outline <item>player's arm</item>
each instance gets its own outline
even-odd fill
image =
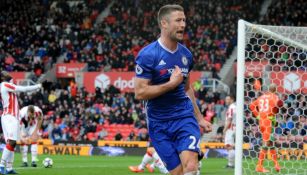
[[[192,102],[195,116],[200,126],[205,129],[205,132],[210,132],[212,129],[212,124],[205,120],[204,119],[200,111],[196,102],[196,98],[195,97],[193,88],[192,88],[190,83],[189,76],[188,76],[186,80],[185,89],[187,95],[188,95]]]
[[[150,85],[150,81],[149,79],[139,78],[135,78],[135,95],[136,99],[143,100],[147,100],[155,98],[175,88],[182,82],[183,78],[180,68],[177,66],[176,66],[174,71],[171,76],[169,81],[163,84],[157,85]]]
[[[142,52],[137,56],[136,61],[136,65],[135,70],[136,74],[135,83],[135,98],[141,100],[147,100],[155,98],[175,88],[183,81],[183,77],[180,68],[176,66],[171,76],[169,81],[165,83],[157,85],[151,85],[152,74],[154,65],[154,57],[145,53]]]
[[[257,106],[258,106],[258,99],[254,101],[249,105],[249,107],[251,111],[255,117],[258,117],[259,113]]]
[[[32,140],[37,140],[38,138],[38,134],[37,134],[42,125],[43,119],[43,115],[41,111],[40,111],[38,112],[37,113],[37,117],[36,115],[37,119],[37,124],[35,129],[31,137]]]
[[[225,125],[224,126],[223,133],[225,134],[227,129],[229,128],[232,120],[232,118],[231,114],[227,113],[226,116]]]
[[[43,115],[41,111],[39,112],[38,112],[37,116],[38,114],[37,119],[37,124],[35,130],[36,132],[41,128],[43,120]]]
[[[39,84],[28,86],[19,86],[12,83],[5,83],[4,86],[9,92],[24,92],[33,91],[41,88],[42,86],[43,85]]]
[[[21,144],[29,144],[30,142],[30,138],[27,136],[26,131],[26,127],[22,120],[20,122],[20,140]]]

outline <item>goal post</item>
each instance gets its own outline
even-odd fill
[[[277,88],[277,94],[284,103],[274,117],[275,120],[272,129],[272,147],[268,148],[263,165],[269,172],[265,174],[277,174],[274,162],[269,150],[276,150],[277,156],[277,160],[281,168],[279,174],[307,174],[307,137],[306,133],[307,127],[307,64],[307,27],[278,26],[260,25],[252,24],[243,20],[239,20],[238,25],[237,66],[236,64],[237,75],[236,104],[237,102],[235,149],[235,175],[258,174],[262,174],[255,171],[259,153],[263,146],[262,134],[259,128],[259,122],[249,108],[249,104],[268,90],[269,84],[276,84]]]
[[[243,120],[244,96],[244,87],[245,57],[245,39],[246,41],[245,32],[245,21],[243,20],[239,20],[238,25],[238,36],[237,41],[238,39],[237,60],[237,77],[236,98],[237,107],[236,116],[236,128],[235,149],[235,175],[242,175],[242,170],[243,148]]]

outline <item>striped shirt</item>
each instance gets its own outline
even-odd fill
[[[3,82],[0,87],[1,91],[1,96],[3,107],[3,114],[1,115],[5,115],[9,114],[18,118],[19,112],[19,108],[17,96],[15,92],[17,86],[11,83]]]
[[[2,100],[3,111],[2,115],[9,115],[7,114],[14,116],[18,119],[19,117],[19,108],[17,96],[16,92],[24,92],[33,91],[38,89],[41,88],[41,84],[39,84],[31,86],[18,86],[12,83],[7,82],[3,82],[0,84],[1,102]]]

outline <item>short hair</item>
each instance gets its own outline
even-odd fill
[[[3,81],[8,82],[12,79],[12,76],[6,71],[1,71],[1,78],[0,82],[5,82]]]
[[[226,96],[230,97],[232,100],[236,101],[236,98],[234,94],[231,93]]]
[[[29,105],[28,107],[28,111],[33,114],[34,112],[34,106],[33,105]]]
[[[176,11],[180,11],[184,12],[184,10],[182,6],[175,4],[167,4],[169,5],[165,5],[160,8],[158,12],[158,16],[157,18],[159,26],[160,28],[161,26],[161,21],[165,16],[170,14],[171,12]]]

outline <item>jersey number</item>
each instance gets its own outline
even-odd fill
[[[188,148],[191,149],[195,149],[196,147],[199,148],[200,141],[199,139],[196,145],[196,142],[197,140],[195,136],[192,135],[189,137],[192,141]]]
[[[262,112],[267,112],[269,109],[269,100],[267,99],[262,99],[258,102],[260,102],[259,111]]]

